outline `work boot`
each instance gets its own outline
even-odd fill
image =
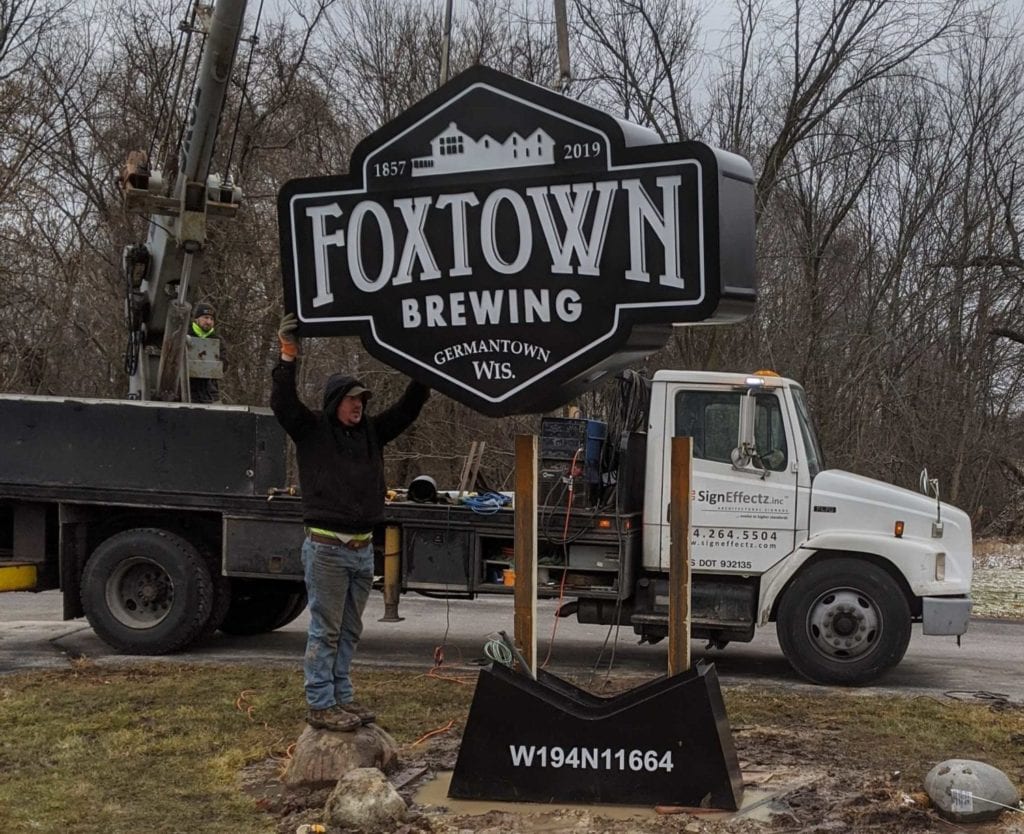
[[[306,720],[309,725],[317,729],[341,732],[350,732],[361,726],[362,722],[357,716],[345,710],[338,704],[325,709],[316,709],[310,708],[307,712]]]
[[[372,709],[361,704],[355,701],[350,701],[340,705],[341,709],[359,718],[362,724],[368,724],[375,721],[376,715]]]

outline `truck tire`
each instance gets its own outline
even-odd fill
[[[258,580],[234,580],[230,607],[220,629],[227,634],[241,636],[270,632],[290,623],[304,611],[307,601],[305,587],[291,583],[265,582]]]
[[[308,598],[305,590],[303,589],[295,595],[291,606],[283,609],[271,630],[276,630],[292,622],[304,612],[308,604]]]
[[[226,618],[230,607],[232,595],[232,584],[230,579],[216,572],[216,568],[207,562],[209,568],[211,572],[212,584],[212,602],[210,616],[200,633],[199,639],[204,639],[212,636],[218,631]]]
[[[195,547],[179,536],[158,528],[138,528],[115,534],[100,544],[87,561],[81,581],[81,599],[90,625],[103,640],[117,650],[132,654],[155,655],[181,650],[196,638],[211,618],[213,587],[209,569]]]
[[[822,684],[859,685],[867,684],[898,663],[906,652],[911,632],[911,616],[907,600],[895,581],[884,569],[867,561],[853,558],[836,558],[812,563],[800,573],[786,591],[780,603],[777,619],[778,640],[788,661],[797,672],[812,682]]]

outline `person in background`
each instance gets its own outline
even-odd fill
[[[213,308],[209,304],[201,303],[195,306],[189,337],[200,339],[207,339],[214,338],[220,340],[220,357],[222,362],[226,364],[226,353],[224,341],[215,330],[215,316]],[[219,384],[217,379],[189,377],[190,401],[194,403],[220,403]]]
[[[346,732],[373,721],[376,715],[370,708],[355,701],[350,672],[352,658],[363,627],[362,618],[372,584],[374,564],[373,529],[383,518],[385,494],[383,447],[412,425],[430,394],[428,387],[412,380],[396,404],[376,415],[367,413],[372,393],[358,378],[333,373],[326,382],[320,411],[309,410],[297,396],[295,376],[300,347],[295,314],[286,314],[280,322],[280,360],[272,371],[271,407],[280,424],[295,443],[305,531],[302,553],[310,615],[304,664],[307,722],[315,728]]]

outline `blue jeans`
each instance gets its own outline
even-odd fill
[[[353,700],[353,688],[350,677],[351,660],[362,631],[362,617],[372,584],[374,562],[372,541],[359,549],[311,541],[307,536],[302,548],[302,557],[311,618],[304,660],[305,691],[309,708],[324,709]]]

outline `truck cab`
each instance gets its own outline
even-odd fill
[[[669,511],[671,438],[677,435],[692,437],[690,560],[693,574],[693,619],[695,631],[722,645],[730,639],[750,640],[755,626],[775,621],[781,646],[792,665],[809,680],[830,683],[864,683],[900,661],[909,641],[912,622],[922,622],[924,634],[960,635],[966,631],[971,606],[972,545],[970,521],[963,511],[935,499],[864,477],[825,468],[803,390],[797,383],[769,372],[743,374],[660,371],[653,377],[649,415],[643,524],[643,570],[648,579],[668,573],[670,545]],[[642,587],[634,624],[645,622]],[[656,613],[658,592],[646,594],[650,611]]]

